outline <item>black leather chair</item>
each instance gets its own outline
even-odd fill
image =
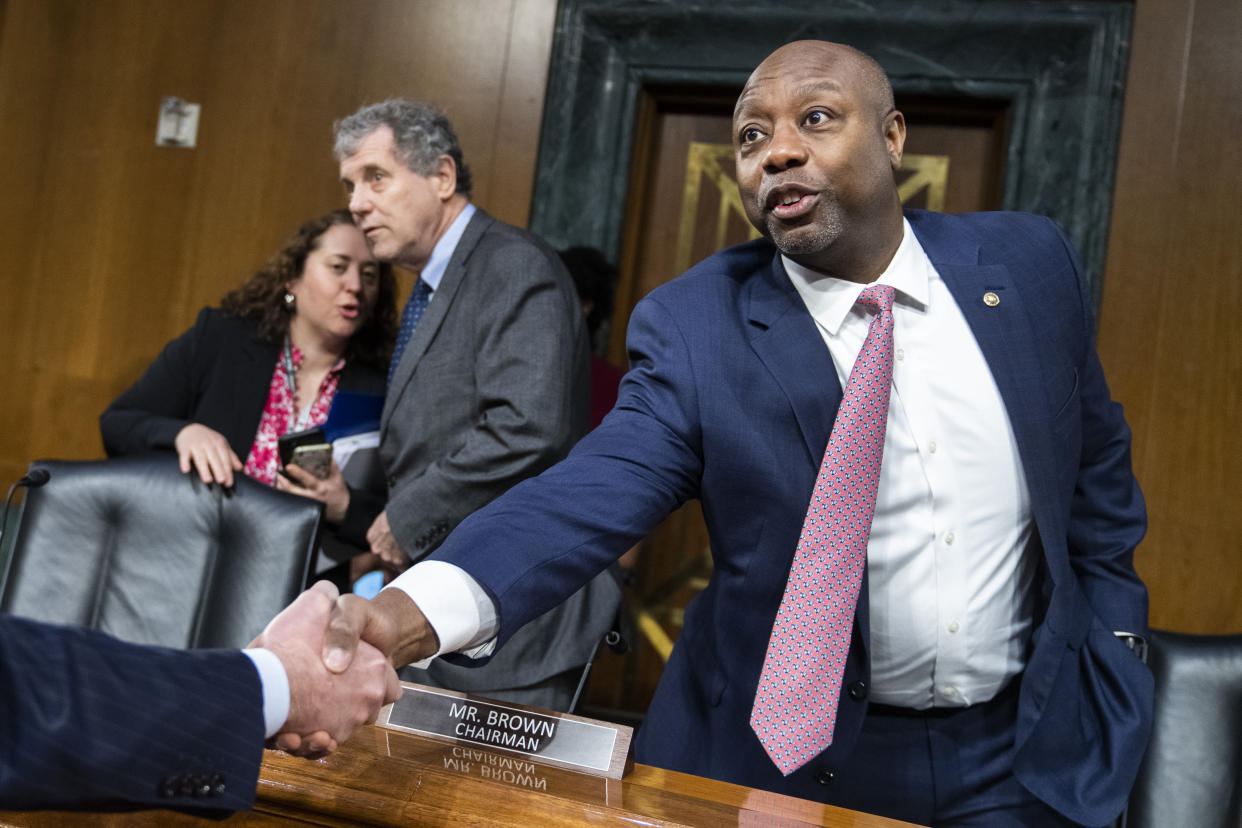
[[[0,580],[0,610],[40,620],[96,628],[129,641],[175,647],[244,647],[305,586],[317,546],[322,508],[317,502],[277,491],[238,474],[233,492],[202,484],[196,474],[181,474],[174,457],[164,454],[99,461],[37,461],[30,466],[50,472],[49,482],[27,492],[8,564]]]
[[[1154,732],[1131,797],[1124,824],[1128,828],[1242,828],[1242,635],[1192,635],[1152,630],[1148,645],[1148,662],[1156,679]]]

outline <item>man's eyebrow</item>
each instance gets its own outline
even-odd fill
[[[826,79],[806,83],[794,89],[793,97],[800,99],[811,97],[823,92],[842,93],[843,87],[835,81]],[[747,89],[740,95],[735,107],[734,114],[735,118],[752,108],[752,102],[760,94],[752,87]]]
[[[387,172],[386,168],[380,164],[370,163],[363,166],[359,171],[363,177],[367,177],[376,172]],[[344,183],[349,183],[349,179],[343,176],[340,180]]]
[[[805,84],[795,89],[794,96],[800,98],[810,97],[818,93],[825,92],[842,92],[841,85],[831,80],[823,80]]]

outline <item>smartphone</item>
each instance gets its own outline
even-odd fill
[[[294,448],[290,462],[308,471],[317,478],[326,479],[330,473],[332,458],[332,448],[330,444],[321,443],[309,445],[301,445]]]
[[[299,446],[312,446],[326,444],[327,440],[322,427],[315,427],[300,431],[287,433],[278,437],[278,450],[281,466],[287,465],[292,462],[294,450]]]

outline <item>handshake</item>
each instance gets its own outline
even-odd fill
[[[322,580],[303,593],[271,621],[250,646],[266,648],[277,656],[284,667],[289,685],[289,710],[287,719],[273,740],[275,747],[303,756],[317,756],[333,751],[360,726],[374,720],[380,707],[401,697],[401,688],[394,668],[438,651],[438,641],[415,604],[402,591],[387,590],[371,602],[354,595],[340,596],[335,586]]]

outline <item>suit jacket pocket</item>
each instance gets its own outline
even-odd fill
[[[1045,703],[1015,759],[1015,773],[1027,788],[1058,810],[1085,824],[1105,824],[1121,810],[1135,777],[1150,734],[1154,685],[1150,671],[1090,612],[1089,629],[1080,646],[1055,634],[1042,644],[1057,647],[1060,657]],[[1027,670],[1048,668],[1047,661],[1033,656]],[[1033,713],[1024,706],[1020,721]]]

